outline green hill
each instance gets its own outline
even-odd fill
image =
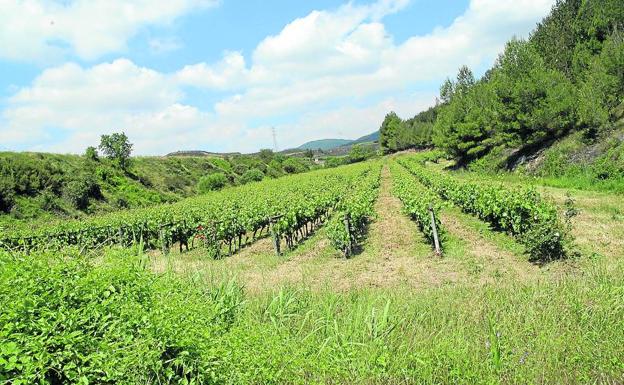
[[[302,145],[298,147],[298,149],[307,150],[316,150],[320,149],[326,151],[324,150],[329,150],[340,146],[348,144],[352,142],[352,140],[340,139],[321,139],[323,140],[318,140],[307,142]]]
[[[0,224],[33,219],[77,218],[85,215],[176,201],[199,193],[198,181],[212,174],[223,174],[225,184],[232,185],[243,184],[251,180],[264,177],[278,177],[286,174],[306,171],[315,166],[309,160],[302,158],[291,159],[269,151],[265,154],[251,155],[236,155],[224,157],[202,156],[132,157],[129,171],[121,171],[113,161],[105,158],[89,159],[84,156],[41,153],[26,153],[0,152]]]

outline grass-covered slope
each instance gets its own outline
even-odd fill
[[[38,153],[24,153],[2,152],[0,156],[0,223],[9,223],[16,220],[45,219],[64,217],[80,217],[87,214],[139,207],[166,202],[172,202],[211,189],[219,188],[225,185],[237,185],[268,177],[278,177],[286,174],[307,171],[312,167],[310,161],[302,158],[288,158],[268,152],[262,156],[202,157],[171,156],[165,157],[133,157],[128,171],[123,171],[107,158],[89,159],[85,156]],[[217,181],[204,179],[213,174],[221,174]]]
[[[342,139],[322,139],[320,140],[316,140],[304,143],[304,144],[298,147],[298,149],[307,150],[307,149],[312,150],[328,150],[344,145],[348,144],[352,142],[352,140]]]

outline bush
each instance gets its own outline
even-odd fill
[[[361,144],[354,145],[349,153],[348,158],[350,163],[354,163],[358,162],[363,161],[372,157],[375,155],[373,147],[369,146],[365,146]]]
[[[303,163],[301,160],[293,157],[290,157],[283,161],[283,167],[284,171],[290,174],[298,173],[307,171],[308,169]]]
[[[211,191],[218,190],[224,187],[227,183],[227,177],[222,173],[215,173],[213,174],[207,175],[200,178],[197,185],[197,189],[199,193],[205,193]]]
[[[100,187],[92,176],[85,174],[77,176],[77,178],[68,182],[63,189],[63,196],[75,209],[84,210],[88,207],[90,197],[98,198],[101,197],[101,192]]]
[[[249,170],[249,167],[247,165],[238,163],[240,164],[238,164],[234,165],[233,170],[236,174],[242,175]]]
[[[211,292],[197,286],[196,282],[180,280],[167,275],[157,276],[142,268],[139,259],[126,249],[115,255],[110,255],[101,263],[96,264],[76,256],[52,256],[46,255],[14,257],[0,254],[0,303],[0,342],[0,382],[16,384],[55,383],[89,384],[136,383],[166,383],[170,384],[211,383],[215,375],[217,338],[233,321],[242,300],[242,293],[239,287],[227,284]]]
[[[15,194],[13,189],[13,185],[8,178],[2,177],[0,179],[0,211],[8,213],[11,209],[15,202]]]
[[[326,159],[325,163],[325,167],[328,168],[338,167],[338,166],[346,164],[346,158],[335,157],[331,157]]]
[[[250,169],[243,174],[241,178],[241,183],[245,184],[251,182],[257,181],[261,181],[264,177],[264,174],[258,169]]]

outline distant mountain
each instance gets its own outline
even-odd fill
[[[359,143],[370,142],[378,141],[380,136],[380,133],[381,132],[377,131],[370,134],[361,137],[353,141],[351,144],[355,144]]]
[[[324,151],[331,150],[340,147],[345,146],[349,146],[355,144],[361,143],[379,141],[379,131],[366,135],[354,140],[338,139],[326,139],[318,140],[307,142],[296,149],[305,150],[309,149],[314,150],[320,149]]]
[[[304,143],[304,144],[298,147],[298,149],[305,150],[309,149],[314,150],[320,149],[325,151],[331,149],[344,145],[348,144],[352,142],[352,140],[340,139],[323,139],[321,140],[316,140]]]

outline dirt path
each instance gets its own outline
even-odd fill
[[[263,278],[275,287],[285,284],[301,284],[314,288],[329,288],[339,291],[344,291],[356,288],[377,287],[387,287],[406,284],[413,287],[432,287],[461,280],[464,274],[454,269],[454,263],[436,258],[415,224],[401,212],[402,204],[391,192],[391,178],[388,168],[383,167],[380,194],[376,204],[377,217],[370,225],[367,237],[363,243],[361,252],[348,259],[340,258],[339,254],[331,248],[327,240],[319,237],[312,240],[308,246]]]

